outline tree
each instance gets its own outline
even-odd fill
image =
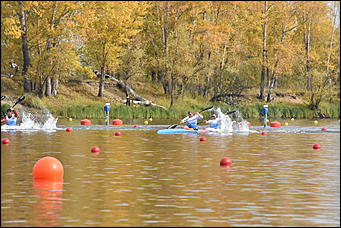
[[[91,1],[84,3],[83,7],[84,11],[83,17],[87,17],[82,26],[82,45],[85,61],[89,63],[95,69],[99,69],[101,74],[99,85],[98,96],[103,97],[105,74],[115,70],[119,63],[119,57],[124,54],[124,46],[139,33],[142,20],[144,13],[145,7],[143,2],[111,2],[107,1],[103,2]]]

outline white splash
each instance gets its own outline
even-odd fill
[[[223,113],[220,108],[216,108],[215,107],[214,112],[220,120],[220,127],[219,132],[223,133],[240,132],[249,132],[249,129],[248,122],[241,117],[243,116],[239,113],[238,109],[233,115],[234,116],[233,121],[229,115]]]
[[[9,126],[7,125],[1,126],[1,129],[5,129],[26,130],[56,130],[57,128],[56,124],[58,119],[53,117],[51,113],[47,112],[43,113],[44,114],[39,114],[39,116],[35,116],[30,113],[22,112],[21,121],[19,116],[18,123],[20,123],[16,126]]]

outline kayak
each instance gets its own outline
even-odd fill
[[[215,129],[209,130],[200,129],[198,130],[188,129],[184,129],[178,128],[180,129],[162,129],[157,131],[158,134],[174,134],[191,133],[201,133],[216,132],[216,133],[220,131],[216,130],[213,130]]]

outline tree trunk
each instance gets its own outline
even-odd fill
[[[99,84],[99,90],[98,95],[99,97],[103,97],[104,86],[105,82],[104,83],[105,77],[105,72],[104,67],[101,67],[101,74]]]
[[[155,82],[157,77],[156,78],[156,73],[153,69],[153,71],[151,71],[151,81],[154,82]]]
[[[267,101],[265,102],[270,103],[273,99],[272,94],[272,90],[274,87],[276,81],[276,77],[273,73],[273,75],[269,84],[268,90]]]
[[[307,88],[310,92],[312,89],[312,84],[311,65],[310,58],[311,40],[311,18],[308,23],[308,31],[305,32],[304,37],[305,42],[306,58],[306,68],[307,84]]]
[[[37,83],[36,83],[32,81],[30,82],[30,86],[32,90],[32,92],[35,92],[37,88]]]
[[[263,29],[262,27],[263,33],[263,49],[262,60],[261,73],[260,90],[259,99],[264,99],[264,94],[265,80],[267,69],[266,62],[267,64],[267,27],[266,20],[263,24]],[[267,1],[265,1],[264,4],[264,14],[266,15],[268,9],[267,8]]]
[[[174,93],[175,87],[174,82],[175,84],[174,80],[175,82],[174,77],[174,76],[172,73],[171,77],[170,94],[171,100],[170,105],[170,109],[174,104]]]
[[[99,85],[99,90],[98,95],[99,97],[103,97],[104,83],[104,77],[103,74],[100,78]]]
[[[45,96],[51,96],[51,77],[48,76],[46,79],[45,88]]]
[[[164,2],[165,13],[164,18],[164,23],[162,25],[163,37],[163,41],[166,54],[167,56],[168,52],[168,22],[169,12],[170,8],[169,3],[167,0],[166,2]]]
[[[24,76],[24,86],[23,84],[24,88],[24,92],[32,92],[34,90],[32,86],[31,86],[33,82],[32,81],[28,79]]]
[[[210,77],[206,77],[206,81],[205,79],[206,82],[204,88],[203,95],[206,99],[208,97],[210,85]]]
[[[51,81],[51,94],[54,96],[56,96],[58,91],[58,85],[59,83],[58,78],[52,78]]]
[[[45,93],[46,88],[45,83],[46,85],[46,78],[44,81],[41,76],[41,80],[40,82],[38,94],[39,98],[43,98]]]
[[[22,33],[22,37],[21,35],[22,40],[22,44],[23,62],[23,68],[22,72],[23,80],[24,92],[31,92],[32,90],[31,85],[30,87],[31,81],[25,77],[28,71],[30,63],[30,57],[28,44],[27,33],[26,19],[27,13],[24,9],[24,1],[19,1],[20,11],[18,15],[19,15],[19,17]]]

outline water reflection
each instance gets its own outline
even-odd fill
[[[1,186],[2,226],[99,226],[103,227],[178,226],[300,226],[340,226],[340,130],[338,122],[330,121],[323,125],[328,128],[328,132],[322,132],[319,127],[306,124],[292,128],[269,129],[267,136],[259,134],[262,127],[252,127],[258,131],[245,134],[234,133],[229,135],[205,134],[206,143],[199,142],[200,134],[159,135],[155,132],[165,126],[145,126],[134,130],[132,126],[110,126],[108,130],[99,125],[90,130],[74,130],[70,133],[59,130],[55,132],[35,131],[31,133],[19,131],[14,134],[2,131],[1,138],[10,138],[11,144],[7,146],[1,146]],[[39,158],[54,155],[65,167],[64,187],[62,182],[35,181],[32,186],[32,167]],[[232,167],[220,167],[219,160],[226,156],[232,159]],[[99,154],[92,154],[90,148],[96,145],[102,150]],[[311,146],[316,143],[321,144],[321,150],[315,151]],[[122,128],[122,136],[113,136],[118,127]]]
[[[63,205],[62,197],[63,193],[63,179],[34,179],[33,184],[33,194],[39,199],[33,208],[33,218],[36,222],[35,226],[43,227],[56,226],[60,226],[60,217]]]

